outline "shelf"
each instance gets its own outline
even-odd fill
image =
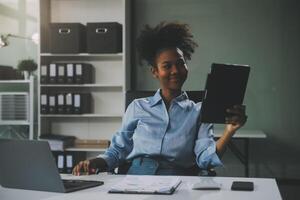
[[[77,87],[75,88],[82,87],[101,87],[118,88],[122,88],[123,86],[119,84],[41,84],[41,87]]]
[[[123,114],[42,114],[41,117],[48,118],[62,118],[60,117],[66,118],[64,117],[73,118],[71,117],[76,118],[96,118],[94,117],[101,118],[122,118],[123,116]]]
[[[235,134],[234,133],[233,138],[256,138],[256,139],[260,138],[264,139],[262,138],[267,138],[267,137],[266,133],[261,130],[254,130],[240,129],[242,130],[237,130]],[[219,128],[215,129],[215,137],[217,137],[217,138],[222,136],[223,130]]]
[[[12,121],[0,121],[0,125],[30,125],[30,123],[26,121],[20,120],[21,121],[14,120]]]
[[[22,95],[27,96],[28,94],[28,92],[20,92],[16,91],[18,92],[0,92],[0,95]]]
[[[77,151],[92,152],[105,152],[106,150],[107,149],[99,148],[77,148],[71,147],[73,148],[66,148],[65,151]]]
[[[85,53],[71,54],[60,54],[44,53],[39,54],[42,56],[49,57],[122,57],[123,55],[123,53],[114,53],[94,54]]]
[[[42,84],[38,80],[38,89],[39,95],[44,94],[90,93],[92,98],[90,102],[91,106],[91,113],[83,114],[42,114],[39,108],[38,117],[38,136],[44,133],[54,133],[72,135],[78,138],[87,139],[93,139],[97,138],[110,139],[122,124],[122,120],[125,110],[125,92],[130,86],[130,57],[130,13],[131,4],[129,0],[118,0],[114,1],[108,0],[99,0],[88,1],[88,6],[86,6],[86,0],[81,0],[71,1],[67,0],[63,1],[55,0],[39,0],[40,5],[39,26],[41,39],[39,47],[40,51],[38,55],[40,65],[37,73],[39,77],[41,73],[41,66],[53,63],[61,63],[65,64],[72,63],[84,63],[91,64],[94,68],[93,84],[51,84],[53,83]],[[51,45],[49,40],[51,23],[67,23],[70,22],[78,22],[84,24],[91,22],[117,22],[122,24],[122,52],[118,53],[51,53]],[[96,148],[67,148],[66,151],[100,152],[104,152],[106,149]],[[82,12],[82,16],[77,14]],[[40,105],[41,98],[38,99]]]
[[[32,81],[28,80],[0,80],[0,84],[22,84],[27,83],[28,84]]]
[[[10,126],[24,126],[22,125],[28,126],[28,139],[33,139],[34,131],[34,76],[30,76],[29,79],[5,80],[0,80],[1,87],[0,98],[1,103],[0,108],[0,120],[0,125],[3,126],[7,125]],[[14,88],[9,86],[14,85]]]

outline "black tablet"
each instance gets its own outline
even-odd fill
[[[211,67],[211,73],[208,74],[206,82],[205,90],[205,94],[202,105],[201,112],[201,122],[210,123],[216,123],[225,124],[225,117],[227,117],[226,109],[231,108],[235,105],[242,105],[243,103],[245,93],[249,75],[250,71],[250,67],[247,65],[225,64],[221,64],[213,63]]]

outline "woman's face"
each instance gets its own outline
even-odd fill
[[[153,76],[159,80],[160,84],[162,90],[181,90],[182,86],[184,83],[187,77],[188,71],[183,54],[183,53],[180,49],[176,48],[170,48],[163,50],[156,56],[155,65],[157,65],[151,68],[151,69]]]

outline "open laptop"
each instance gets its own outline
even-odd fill
[[[47,141],[21,140],[16,140],[0,139],[0,184],[4,187],[21,189],[36,190],[54,192],[63,192],[61,193],[71,192],[101,185],[104,183],[100,181],[70,180],[62,180],[59,173],[53,156]]]

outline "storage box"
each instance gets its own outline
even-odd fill
[[[86,26],[87,34],[87,52],[90,53],[117,53],[122,52],[122,25],[116,22],[108,22],[106,23],[87,23],[87,28]]]
[[[8,66],[4,66],[0,65],[0,80],[8,80],[23,79],[23,75],[22,77],[20,73],[17,73],[20,71],[18,71],[12,67]]]
[[[53,53],[80,53],[85,52],[86,41],[85,38],[85,26],[79,23],[51,23],[50,26],[50,52]]]

